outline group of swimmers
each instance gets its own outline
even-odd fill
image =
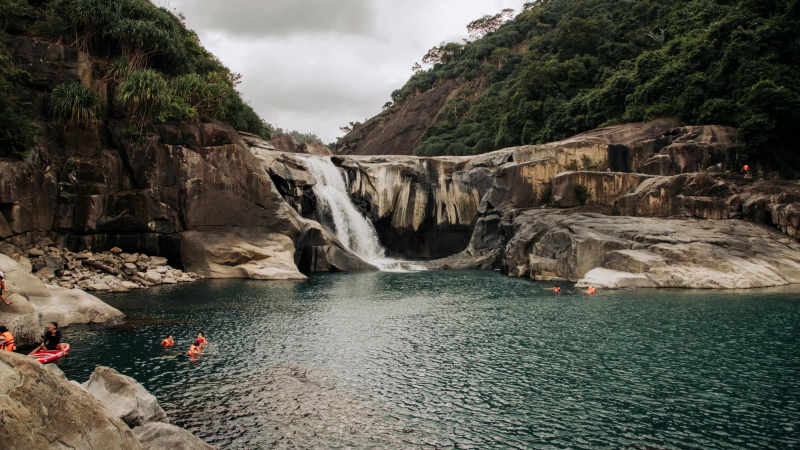
[[[189,350],[186,353],[191,356],[198,356],[208,342],[202,332],[199,332],[197,337],[192,343]],[[171,347],[175,345],[175,341],[172,335],[170,335],[161,341],[161,345],[164,347]]]
[[[593,287],[595,286],[589,286],[585,292],[584,290],[584,293],[589,294],[596,294],[597,290]],[[556,286],[551,289],[554,293],[559,293],[562,291],[561,290],[560,286]]]

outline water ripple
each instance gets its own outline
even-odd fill
[[[546,290],[548,285],[482,272],[424,272],[413,274],[376,273],[314,276],[307,282],[273,282],[217,281],[159,288],[122,297],[108,295],[107,300],[130,316],[123,326],[70,327],[64,332],[74,351],[61,365],[69,377],[83,382],[97,364],[108,365],[139,380],[157,396],[173,421],[224,449],[283,448],[400,448],[701,449],[792,448],[800,445],[800,302],[795,292],[781,289],[739,292],[639,291],[608,292],[590,298],[568,287],[560,296]],[[212,343],[200,358],[181,355],[198,331],[204,331]],[[157,343],[170,332],[180,342],[174,350],[162,350]]]

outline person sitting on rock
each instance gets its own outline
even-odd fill
[[[596,289],[592,286],[589,286],[585,292],[587,294],[595,294],[597,293]]]
[[[10,305],[14,302],[7,302],[4,297],[3,292],[5,289],[4,276],[3,272],[0,272],[0,300],[2,300],[2,303],[6,305]]]
[[[169,335],[169,336],[161,341],[161,345],[165,347],[170,347],[174,346],[175,342],[172,335]]]
[[[42,343],[38,347],[32,351],[29,355],[45,350],[62,350],[64,346],[60,343],[61,339],[61,334],[58,328],[58,323],[53,322],[48,326],[48,331],[44,334]]]
[[[16,349],[15,339],[8,329],[4,326],[0,326],[0,351],[15,351]]]

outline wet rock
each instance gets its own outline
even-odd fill
[[[170,423],[163,409],[159,406],[156,398],[134,379],[121,374],[115,370],[107,367],[98,366],[87,381],[83,384],[84,388],[93,396],[99,400],[114,416],[120,418],[130,427],[135,427],[154,422]]]

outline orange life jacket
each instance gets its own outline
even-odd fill
[[[590,288],[586,290],[585,293],[590,294],[596,294],[596,290],[592,288]]]
[[[174,345],[174,341],[170,342],[168,339],[164,339],[161,341],[161,345],[166,347]]]
[[[750,170],[749,165],[744,165],[743,169],[744,171],[748,171]]]
[[[199,355],[200,351],[201,350],[197,347],[191,347],[187,352],[188,355],[195,356]]]
[[[11,351],[15,351],[16,349],[15,339],[11,333],[7,331],[1,334],[0,335],[5,338],[4,342],[0,343],[0,350]]]

